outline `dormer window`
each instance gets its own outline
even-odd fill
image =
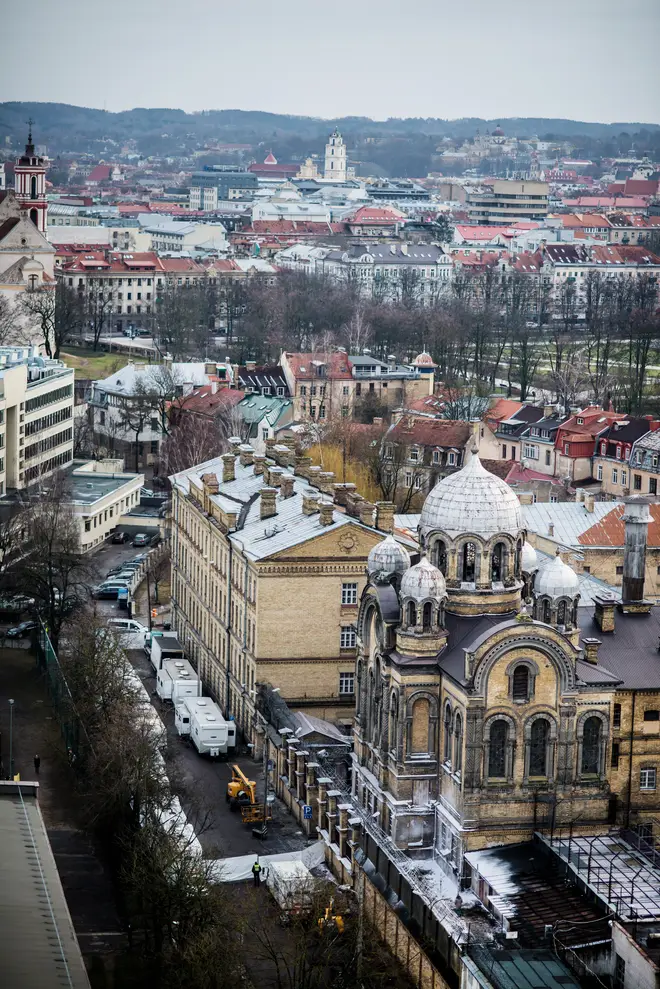
[[[602,441],[601,446],[601,455],[605,456],[607,452],[607,443]]]
[[[269,386],[263,386],[262,390],[262,394],[265,396],[269,396],[271,392],[271,390]]]
[[[584,420],[582,417],[578,417],[577,419],[577,423],[578,425],[582,425],[584,424]]]
[[[419,451],[417,447],[411,447],[409,459],[414,463],[418,462],[419,456]]]
[[[616,458],[619,459],[621,458],[621,451],[622,449],[620,445],[617,445],[616,450]]]

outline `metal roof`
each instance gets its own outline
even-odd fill
[[[38,791],[38,783],[18,784],[2,781],[0,785],[0,882],[0,956],[2,960],[3,986],[25,989],[89,989],[89,982],[36,796]]]
[[[593,511],[588,511],[584,503],[567,502],[563,503],[539,503],[521,506],[524,529],[550,539],[559,544],[580,549],[579,537],[615,509],[621,506],[621,502],[594,502]],[[550,523],[554,525],[554,533],[550,537],[549,532]]]

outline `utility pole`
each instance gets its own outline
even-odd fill
[[[10,710],[10,723],[9,746],[9,777],[12,781],[14,776],[13,767],[13,721],[14,699],[10,698],[8,702]]]

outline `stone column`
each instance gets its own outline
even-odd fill
[[[337,843],[339,847],[340,857],[345,859],[348,855],[349,849],[349,839],[350,835],[348,821],[349,817],[349,813],[352,809],[350,804],[342,803],[337,806],[339,817],[337,827]]]
[[[300,750],[296,752],[296,767],[295,776],[296,796],[301,802],[305,797],[305,790],[306,776],[305,763],[306,759],[309,755],[309,752],[305,750]]]
[[[360,846],[360,841],[362,829],[362,823],[360,817],[353,817],[348,820],[350,828],[350,837],[348,844],[350,849],[351,857],[352,875],[356,876],[357,863],[355,857],[357,851]]]
[[[320,777],[317,779],[318,789],[317,806],[318,810],[317,821],[317,825],[319,829],[326,830],[327,826],[326,811],[328,803],[327,796],[329,787],[332,787],[332,779],[325,777]]]
[[[327,827],[329,838],[329,842],[337,844],[338,840],[337,827],[339,818],[338,805],[338,801],[342,795],[340,790],[333,789],[327,791],[327,810],[326,814],[327,822]]]

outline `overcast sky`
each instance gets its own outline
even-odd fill
[[[0,65],[0,100],[54,101],[118,110],[141,106],[185,109],[238,108],[331,117],[352,114],[384,119],[389,116],[478,117],[542,116],[601,121],[660,122],[660,0],[428,0],[183,0],[31,0],[27,6],[7,0],[2,13],[3,55]]]

